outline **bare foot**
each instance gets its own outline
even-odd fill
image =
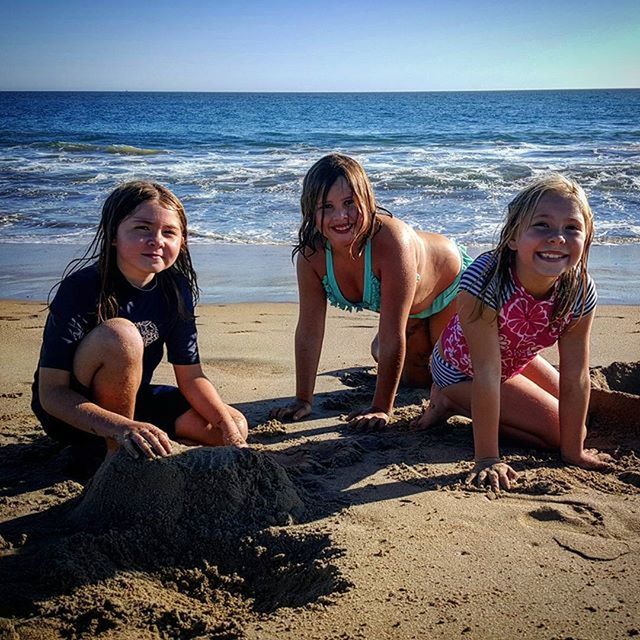
[[[459,413],[459,409],[456,404],[449,400],[440,388],[433,384],[431,388],[429,402],[423,411],[422,415],[412,421],[409,425],[414,429],[419,430],[423,430],[446,421],[450,417]]]

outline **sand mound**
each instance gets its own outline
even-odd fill
[[[592,390],[589,411],[590,416],[589,433],[589,442],[594,446],[615,446],[636,451],[640,448],[640,362],[625,363],[615,362],[608,366],[591,369]]]
[[[92,528],[105,528],[145,523],[149,527],[164,531],[168,527],[188,528],[205,515],[211,531],[218,526],[249,529],[278,524],[287,524],[301,515],[304,509],[302,502],[283,468],[267,456],[250,450],[226,447],[188,449],[170,457],[144,461],[137,461],[122,453],[112,456],[102,465],[88,486],[79,505],[74,510],[70,518],[76,525]]]
[[[11,622],[12,630],[24,637],[94,637],[105,631],[134,630],[135,637],[242,638],[244,622],[260,611],[270,611],[281,606],[301,606],[348,586],[330,560],[338,553],[328,536],[270,527],[275,524],[288,524],[303,513],[303,503],[284,469],[268,456],[251,450],[198,448],[185,449],[168,458],[136,462],[121,452],[106,460],[68,515],[73,530],[53,541],[26,546],[0,559],[0,572],[10,577],[0,588],[0,615],[21,616]]]
[[[591,373],[592,387],[601,389],[621,392],[638,395],[640,394],[640,362],[614,362],[605,367],[595,367],[591,369]]]

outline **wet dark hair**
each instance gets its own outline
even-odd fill
[[[167,209],[175,211],[178,216],[182,237],[181,249],[174,264],[156,275],[158,283],[166,297],[173,303],[181,317],[189,317],[178,287],[176,275],[179,274],[185,277],[195,305],[199,298],[199,292],[196,274],[193,267],[187,241],[187,222],[184,207],[179,199],[168,189],[157,183],[144,181],[133,181],[119,185],[107,198],[102,208],[101,219],[95,235],[83,256],[70,262],[63,273],[62,280],[88,264],[97,261],[100,283],[100,289],[97,308],[98,323],[117,316],[118,310],[118,303],[116,295],[116,284],[120,276],[114,243],[119,225],[143,202],[157,202]],[[54,291],[60,283],[49,292],[49,300]]]
[[[298,241],[293,250],[292,257],[299,253],[306,258],[316,252],[323,245],[323,237],[316,225],[316,212],[319,202],[324,202],[330,189],[339,178],[344,178],[352,190],[354,203],[360,215],[361,224],[354,237],[350,247],[350,254],[352,258],[361,253],[368,239],[374,235],[380,227],[380,223],[376,216],[380,214],[391,215],[387,210],[377,205],[371,184],[362,166],[351,157],[338,153],[332,153],[318,160],[309,170],[304,179],[300,203],[301,207],[302,221],[298,233]]]

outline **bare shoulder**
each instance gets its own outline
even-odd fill
[[[399,219],[383,216],[379,216],[378,220],[381,226],[374,236],[374,240],[376,247],[380,247],[384,252],[385,249],[396,250],[399,248],[413,246],[419,243],[419,237],[412,227]]]
[[[308,250],[298,252],[296,256],[296,269],[298,274],[310,275],[314,274],[321,278],[326,274],[326,253],[323,246],[315,251]]]

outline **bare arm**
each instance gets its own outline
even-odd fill
[[[381,282],[381,303],[378,336],[378,371],[375,390],[371,406],[363,410],[353,412],[347,417],[355,427],[379,427],[387,424],[394,405],[396,392],[399,384],[406,353],[406,328],[409,312],[415,296],[416,286],[417,262],[414,248],[415,234],[406,226],[384,229],[376,239],[375,254]]]
[[[594,312],[580,319],[573,327],[562,335],[558,343],[560,358],[560,396],[559,400],[560,446],[562,458],[567,462],[591,469],[605,469],[610,466],[605,463],[606,456],[593,451],[584,451],[584,440],[587,434],[585,425],[590,394],[589,359],[589,342]]]
[[[378,376],[372,405],[388,414],[392,411],[406,353],[406,328],[409,312],[415,295],[417,266],[413,244],[412,234],[405,232],[392,238],[393,242],[381,243],[384,250],[377,253],[381,279],[381,301],[379,329]]]
[[[195,411],[207,420],[209,424],[220,429],[222,433],[224,444],[246,447],[246,442],[217,391],[213,385],[204,373],[200,364],[191,365],[173,365],[177,383],[181,392]]]
[[[494,310],[485,307],[481,316],[476,319],[474,311],[477,299],[466,291],[461,291],[457,298],[458,312],[462,328],[469,347],[473,370],[471,409],[473,424],[475,456],[476,461],[500,458],[498,441],[500,405],[501,359],[498,337],[498,330]]]
[[[138,457],[137,449],[131,443],[130,438],[135,437],[134,443],[148,458],[154,455],[166,455],[171,452],[171,444],[166,434],[154,425],[137,421],[129,417],[107,410],[70,388],[71,373],[65,370],[41,367],[39,371],[39,393],[41,405],[47,413],[77,429],[112,440],[125,447],[128,453],[134,457]]]
[[[299,293],[299,313],[295,336],[296,399],[292,404],[271,411],[271,416],[279,419],[290,418],[297,420],[306,416],[311,412],[316,377],[318,369],[325,329],[327,301],[322,282],[310,262],[298,253],[297,262],[297,277]]]

